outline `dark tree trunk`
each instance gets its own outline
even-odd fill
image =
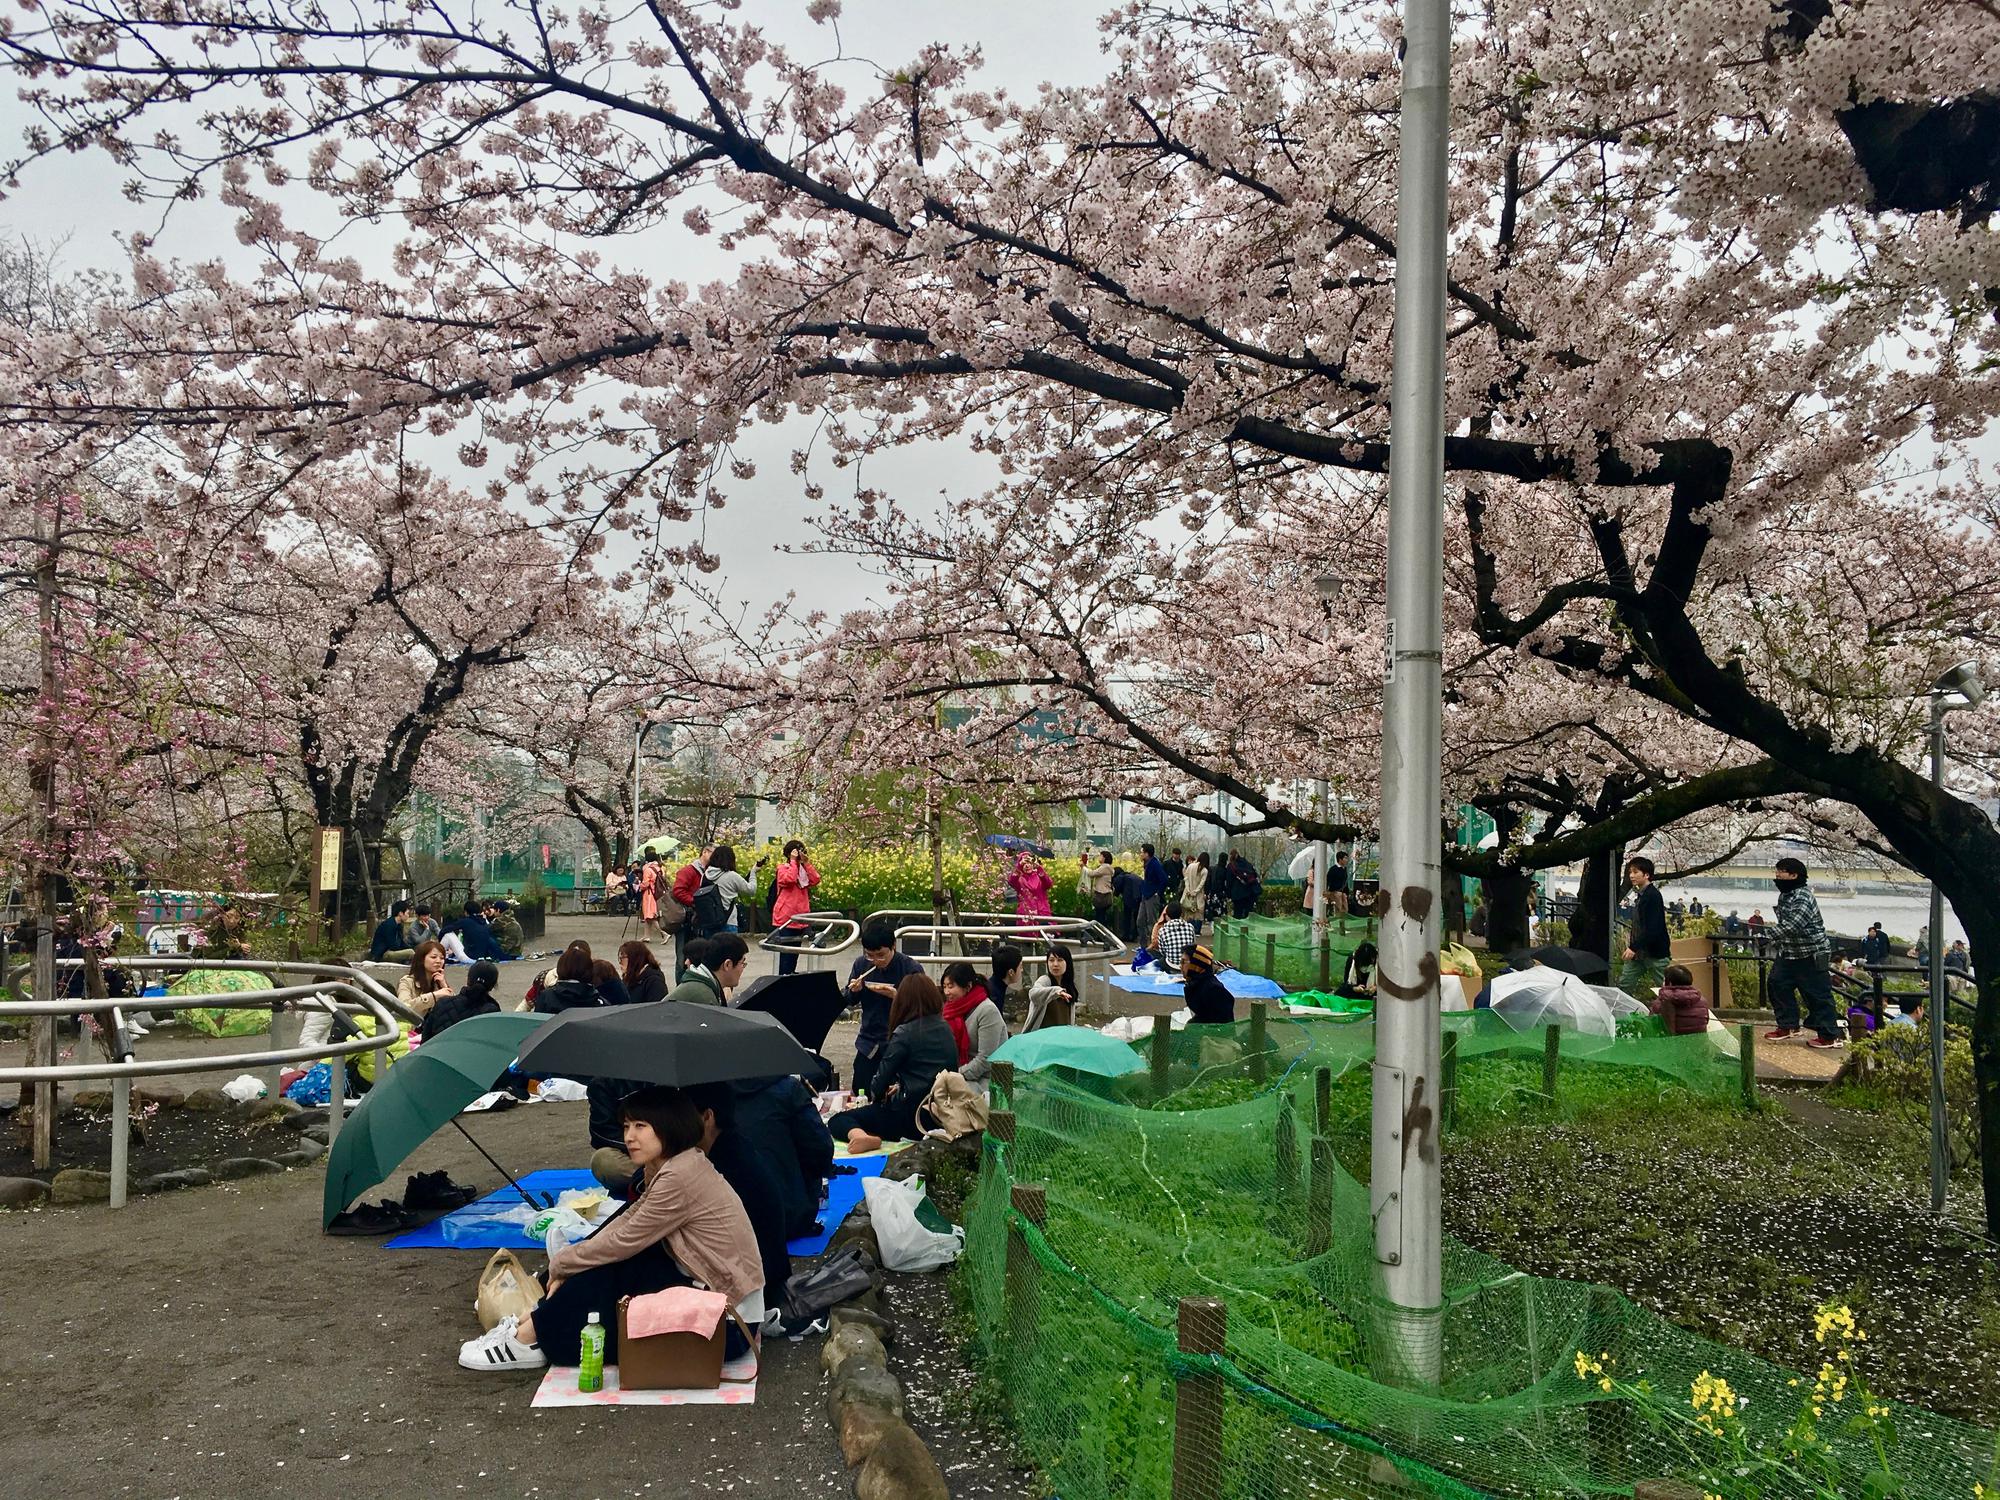
[[[1532,938],[1531,909],[1535,888],[1533,875],[1510,865],[1503,872],[1482,878],[1482,888],[1487,906],[1487,946],[1490,951],[1505,953],[1529,946]]]
[[[1621,852],[1617,850],[1606,850],[1589,855],[1583,864],[1577,903],[1569,922],[1570,946],[1601,955],[1615,962],[1612,946],[1616,934],[1611,931],[1610,905],[1612,898],[1611,882]]]

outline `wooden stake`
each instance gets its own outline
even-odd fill
[[[1206,1369],[1186,1372],[1177,1377],[1171,1500],[1219,1500],[1223,1492],[1223,1433],[1224,1389],[1221,1375]],[[1183,1354],[1220,1356],[1226,1349],[1227,1316],[1225,1303],[1214,1299],[1188,1298],[1178,1304],[1177,1346]]]

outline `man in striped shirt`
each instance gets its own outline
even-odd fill
[[[1800,996],[1804,996],[1807,1023],[1814,1034],[1807,1045],[1820,1050],[1842,1045],[1830,981],[1831,945],[1815,898],[1807,886],[1807,867],[1794,857],[1777,860],[1773,874],[1779,894],[1777,904],[1778,952],[1769,981],[1777,1027],[1764,1035],[1767,1041],[1785,1040],[1800,1034]]]

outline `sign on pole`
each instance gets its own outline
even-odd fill
[[[321,942],[323,921],[329,895],[337,902],[340,885],[343,847],[342,831],[338,828],[318,828],[316,832],[317,856],[312,865],[311,896],[312,911],[310,937],[315,947]]]

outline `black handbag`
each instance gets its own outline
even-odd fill
[[[782,1304],[782,1316],[787,1322],[804,1321],[869,1289],[873,1283],[871,1262],[858,1245],[848,1244],[813,1268],[794,1274],[786,1283]]]

